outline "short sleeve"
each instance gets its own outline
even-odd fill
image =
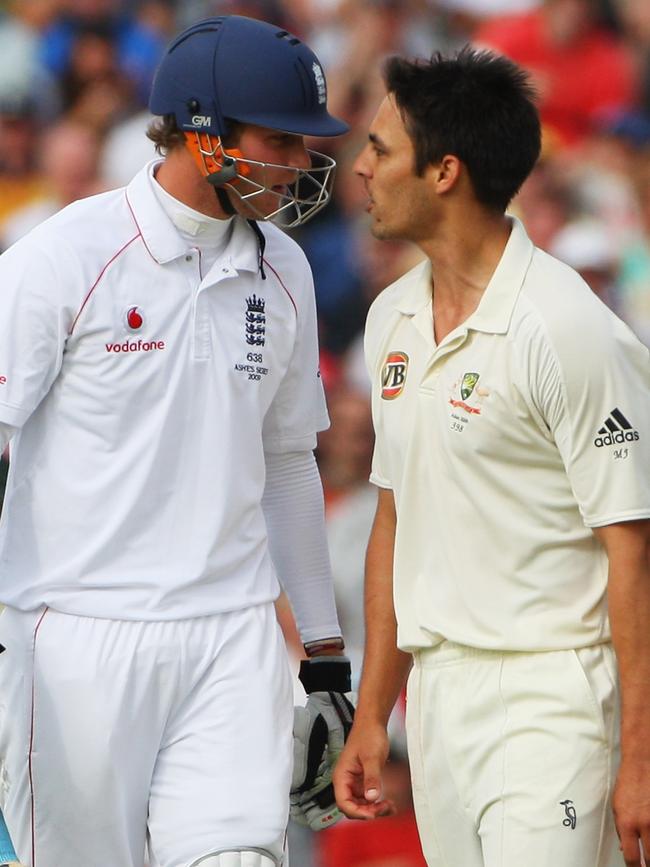
[[[650,354],[628,327],[595,298],[584,317],[572,320],[581,322],[578,329],[556,329],[547,335],[548,341],[536,361],[535,400],[560,452],[585,524],[591,527],[650,517]]]
[[[58,300],[58,275],[51,255],[41,249],[28,238],[12,247],[0,257],[0,420],[19,428],[33,412],[50,388],[60,369],[67,332],[67,314]]]

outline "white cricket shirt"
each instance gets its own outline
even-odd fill
[[[319,373],[315,305],[311,273],[301,249],[278,228],[264,223],[266,280],[260,275],[258,242],[248,223],[236,217],[228,246],[205,273],[199,252],[179,235],[154,194],[151,163],[126,188],[79,201],[57,214],[0,257],[0,421],[21,428],[11,444],[11,467],[0,531],[0,602],[25,610],[45,604],[66,613],[122,619],[176,619],[236,609],[276,598],[279,588],[267,548],[265,520],[260,505],[265,482],[264,453],[311,449],[328,420]]]
[[[423,262],[379,295],[370,310],[366,333],[366,355],[372,382],[376,443],[371,481],[394,491],[398,516],[394,569],[394,590],[399,646],[407,650],[432,646],[444,639],[479,648],[513,650],[547,650],[590,645],[609,638],[606,604],[607,559],[590,528],[650,516],[650,366],[648,349],[597,298],[574,271],[533,246],[520,223],[516,220],[501,260],[475,312],[436,347],[433,329],[430,261]]]

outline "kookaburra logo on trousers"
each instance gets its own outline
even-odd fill
[[[563,821],[563,825],[572,829],[575,829],[577,822],[577,817],[575,808],[571,800],[568,799],[560,802],[560,805],[564,806],[565,812],[565,817]]]

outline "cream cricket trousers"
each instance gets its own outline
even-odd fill
[[[152,867],[186,867],[209,852],[246,847],[266,848],[279,857],[284,845],[291,773],[293,704],[290,673],[285,646],[271,603],[229,613],[171,622],[114,621],[62,614],[50,610],[27,613],[6,609],[0,616],[0,643],[7,648],[0,656],[0,801],[21,862],[30,867],[143,867],[147,837]]]
[[[437,647],[416,654],[408,685],[406,726],[416,815],[424,853],[429,867],[624,867],[610,809],[617,762],[618,696],[615,660],[610,644],[556,652],[518,653],[483,651],[445,642]]]

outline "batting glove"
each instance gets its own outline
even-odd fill
[[[351,669],[349,660],[342,656],[322,656],[302,661],[299,676],[308,696],[306,707],[296,707],[294,711],[294,766],[290,798],[290,813],[294,821],[317,830],[328,827],[343,817],[336,804],[332,782],[333,769],[351,729],[354,716],[354,706],[345,693],[351,690]]]

